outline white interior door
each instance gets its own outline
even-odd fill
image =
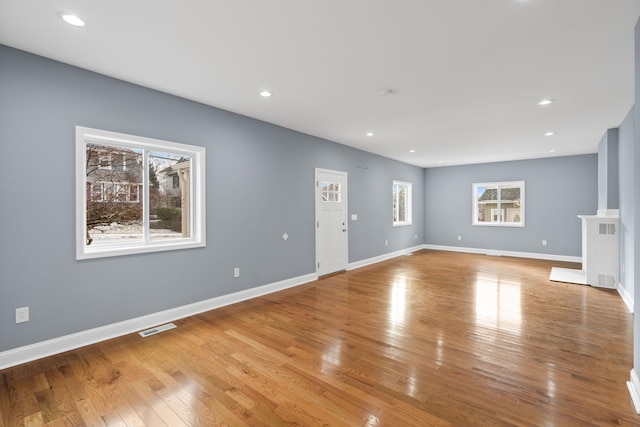
[[[316,221],[316,263],[318,275],[324,275],[346,269],[347,265],[348,243],[347,216],[347,174],[343,172],[321,169],[316,169],[315,191]]]

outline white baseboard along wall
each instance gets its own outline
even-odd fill
[[[0,353],[0,370],[99,342],[136,332],[169,322],[232,304],[314,281],[318,279],[317,274],[313,273],[206,300],[147,315],[100,327],[52,339],[5,351]],[[580,257],[492,250],[472,248],[454,247],[424,244],[347,264],[347,270],[352,270],[425,249],[492,255],[574,262],[582,262]]]

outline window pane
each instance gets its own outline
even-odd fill
[[[393,190],[393,221],[394,225],[410,225],[412,221],[411,214],[411,183],[409,183],[394,181],[392,186]]]
[[[111,155],[109,154],[104,154],[99,157],[99,167],[100,169],[111,170]]]
[[[322,181],[320,185],[321,185],[321,193],[323,202],[341,202],[341,190],[339,182],[326,182]]]
[[[133,203],[138,203],[140,199],[141,187],[141,185],[133,184],[129,184],[128,187],[128,191],[129,193],[128,198],[128,202]]]
[[[127,192],[130,185],[136,187],[142,184],[141,151],[127,148],[95,143],[86,143],[86,186],[88,190],[86,211],[87,221],[86,246],[95,246],[135,242],[142,239],[142,207],[139,197],[133,199],[127,197]],[[121,165],[125,163],[131,167],[125,168]],[[111,159],[119,159],[117,165]]]
[[[190,237],[190,227],[189,220],[190,216],[191,184],[191,158],[178,154],[166,152],[152,152],[149,156],[149,212],[150,216],[149,227],[149,240],[163,240]]]
[[[498,209],[498,188],[494,186],[476,186],[476,198],[477,204],[476,219],[478,223],[500,222],[500,213]]]
[[[402,185],[403,186],[398,186],[398,221],[402,222],[406,221],[406,195],[407,193],[406,186]]]
[[[524,226],[524,213],[525,209],[524,205],[525,185],[525,181],[513,181],[509,182],[479,183],[473,183],[473,195],[474,199],[473,208],[473,225],[479,225]]]
[[[503,213],[503,221],[509,223],[521,223],[521,191],[520,187],[511,186],[511,187],[500,187],[501,205],[501,209]]]

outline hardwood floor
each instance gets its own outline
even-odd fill
[[[548,281],[551,266],[578,267],[574,264],[424,250],[371,266],[326,277],[312,283],[174,322],[178,328],[145,338],[133,334],[27,364],[0,371],[0,427],[19,425],[91,425],[153,426],[232,425],[271,426],[288,425],[405,426],[538,426],[639,425],[626,385],[632,365],[633,321],[617,292]]]

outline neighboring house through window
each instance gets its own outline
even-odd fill
[[[205,246],[205,149],[200,147],[86,128],[76,127],[77,187],[77,217],[76,258],[81,259]]]
[[[510,182],[502,182],[474,183],[472,192],[473,196],[473,208],[472,225],[478,225],[501,226],[524,226],[525,202],[525,185],[524,181],[512,181]]]

